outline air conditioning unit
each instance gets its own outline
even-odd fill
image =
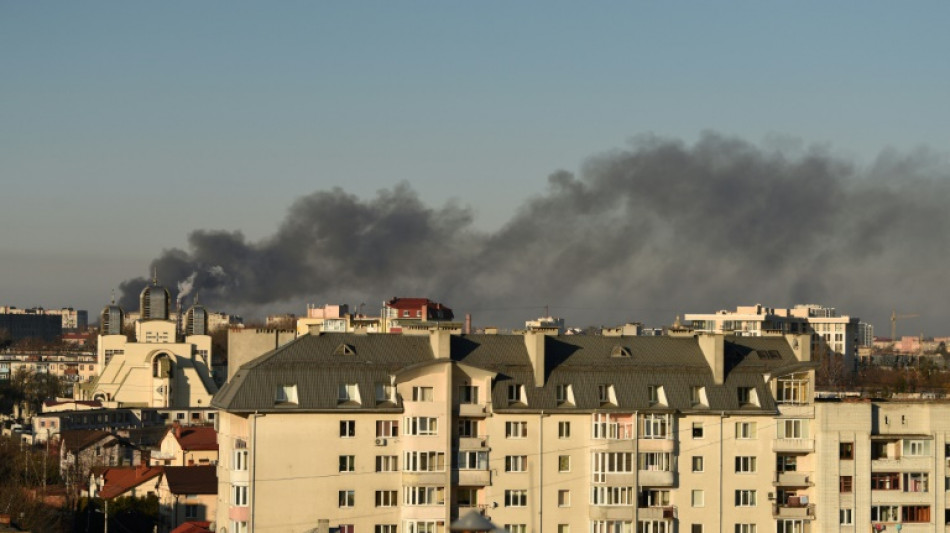
[[[378,446],[384,446],[388,443],[387,442],[385,438],[379,438],[375,439],[375,445]]]

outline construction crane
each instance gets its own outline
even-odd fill
[[[896,345],[897,341],[896,332],[897,325],[897,321],[903,319],[919,317],[920,315],[916,313],[898,315],[896,311],[892,311],[892,314],[890,318],[891,322],[891,341]]]

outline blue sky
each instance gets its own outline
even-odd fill
[[[404,181],[433,207],[453,199],[474,209],[476,227],[492,230],[504,225],[527,199],[546,192],[548,175],[560,169],[577,171],[589,156],[624,147],[630,139],[648,133],[693,142],[707,129],[760,144],[823,145],[860,166],[870,164],[886,147],[908,152],[924,145],[943,154],[950,143],[949,3],[943,2],[276,2],[5,2],[0,2],[0,223],[6,230],[0,240],[0,305],[99,308],[122,280],[147,273],[148,263],[166,248],[185,247],[191,229],[241,230],[251,241],[272,235],[295,197],[337,186],[365,198]]]

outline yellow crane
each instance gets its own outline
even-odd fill
[[[891,337],[892,343],[896,344],[898,340],[896,336],[897,330],[897,321],[902,319],[913,318],[919,317],[920,315],[916,313],[906,314],[902,314],[898,315],[896,311],[892,311],[892,314],[890,318],[891,322]]]

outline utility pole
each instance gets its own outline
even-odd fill
[[[104,533],[108,533],[108,520],[109,514],[108,510],[109,506],[109,500],[105,498],[104,503],[105,501],[104,516],[105,517],[104,524]]]

